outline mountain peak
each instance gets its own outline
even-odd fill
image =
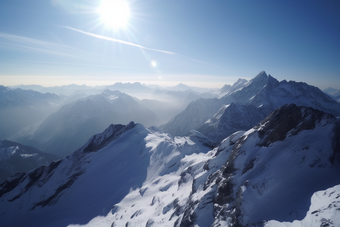
[[[259,77],[268,77],[268,76],[265,71],[262,71],[254,78]]]
[[[249,85],[257,87],[264,87],[262,86],[266,85],[268,78],[268,76],[265,71],[261,71],[260,73],[248,82],[246,86],[250,86]]]

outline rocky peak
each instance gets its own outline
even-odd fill
[[[297,134],[303,130],[311,130],[315,128],[315,126],[323,120],[329,121],[330,120],[336,120],[336,118],[332,115],[316,109],[309,107],[305,107],[297,106],[294,104],[286,104],[279,108],[273,112],[260,123],[255,129],[259,129],[258,131],[259,135],[262,139],[260,143],[257,144],[260,146],[268,146],[272,143],[284,140],[289,133],[293,135]]]

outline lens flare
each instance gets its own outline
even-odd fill
[[[150,62],[151,67],[156,68],[157,66],[157,62],[153,60]]]

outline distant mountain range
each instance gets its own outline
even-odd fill
[[[287,104],[275,110],[254,127],[246,131],[239,131],[224,139],[218,146],[208,138],[196,131],[186,137],[174,137],[159,130],[155,127],[146,128],[142,125],[131,122],[126,125],[110,125],[105,131],[90,138],[84,145],[62,160],[38,168],[26,174],[17,174],[0,185],[0,226],[22,226],[28,223],[33,226],[149,226],[257,226],[278,227],[283,225],[303,227],[307,225],[313,227],[339,225],[339,215],[340,181],[339,177],[340,165],[340,121],[331,114],[309,107]]]
[[[31,90],[24,90],[20,88],[9,88],[2,86],[2,92],[0,98],[0,113],[2,126],[0,129],[0,138],[13,140],[36,147],[46,152],[64,156],[69,154],[84,143],[90,136],[103,130],[111,123],[126,123],[132,120],[143,124],[146,126],[163,124],[167,122],[174,116],[182,111],[190,102],[203,97],[212,97],[212,94],[195,92],[191,90],[177,91],[175,86],[173,90],[153,90],[139,83],[118,83],[106,87],[121,89],[130,93],[146,95],[150,99],[139,99],[120,92],[114,94],[104,95],[110,91],[108,89],[96,95],[88,96],[87,94],[95,93],[101,91],[100,87],[92,88],[84,85],[80,86],[76,85],[72,85],[46,88],[34,85],[19,86],[28,89],[35,89],[45,92],[49,90],[61,94],[61,96],[50,93],[42,93]],[[190,88],[189,86],[179,85],[178,87],[182,87]]]
[[[78,93],[83,93],[88,95],[92,95],[101,93],[104,89],[114,90],[118,90],[124,93],[131,95],[141,94],[145,95],[151,93],[156,90],[175,91],[182,91],[191,90],[195,92],[202,93],[212,91],[212,89],[189,86],[181,83],[175,86],[162,87],[157,85],[142,84],[139,82],[130,83],[128,82],[126,83],[118,82],[112,85],[108,85],[94,86],[95,87],[84,85],[79,85],[73,84],[60,86],[44,87],[40,85],[18,85],[9,87],[13,89],[19,88],[25,90],[30,90],[37,91],[43,93],[52,93],[63,96],[71,96]]]
[[[43,94],[32,90],[12,89],[0,85],[0,139],[7,139],[17,134],[22,130],[35,126],[43,121],[49,114],[58,109],[60,104],[65,100],[59,96],[54,94],[48,93]]]
[[[105,88],[105,86],[98,86],[94,87],[83,85],[70,84],[70,85],[57,86],[49,87],[44,87],[40,85],[18,85],[10,87],[12,88],[18,88],[26,90],[31,90],[36,91],[42,93],[52,93],[63,96],[69,96],[73,95],[77,93],[84,93],[88,95],[96,94],[102,92]]]

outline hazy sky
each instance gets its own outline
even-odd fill
[[[197,86],[218,87],[235,82],[239,78],[250,79],[263,70],[279,80],[289,80],[302,81],[321,88],[332,87],[340,89],[340,1],[310,1],[251,0],[247,1],[207,0],[128,0],[129,16],[125,26],[115,27],[108,20],[118,20],[104,14],[101,6],[106,2],[91,0],[0,0],[0,85],[37,84],[48,86],[74,83],[92,85],[112,84],[116,82],[133,82],[137,81],[150,84],[173,85],[180,83]],[[108,5],[103,10],[112,11]],[[120,9],[118,14],[125,11]]]

